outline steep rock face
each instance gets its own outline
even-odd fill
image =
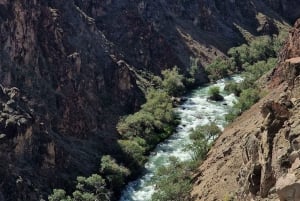
[[[99,159],[103,153],[115,153],[119,151],[116,141],[118,137],[114,128],[119,116],[135,111],[143,101],[143,94],[138,86],[140,69],[158,74],[163,69],[178,65],[184,72],[188,69],[191,56],[200,58],[199,66],[206,64],[218,56],[224,56],[223,51],[244,40],[242,31],[254,35],[278,32],[277,26],[286,26],[280,15],[259,1],[205,1],[201,0],[179,1],[164,1],[100,0],[96,1],[86,0],[63,1],[59,0],[47,0],[43,1],[31,0],[0,0],[0,79],[3,86],[1,94],[0,143],[0,158],[7,163],[1,164],[0,177],[0,200],[38,200],[46,197],[52,187],[71,188],[71,183],[77,175],[87,175],[98,169]],[[200,82],[208,81],[204,73],[199,78]],[[17,96],[10,96],[16,91]]]
[[[300,30],[299,24],[300,20],[298,20],[291,32],[286,44],[283,49],[280,62],[271,76],[269,86],[270,91],[268,95],[237,119],[234,123],[230,125],[215,143],[215,148],[212,148],[207,159],[200,168],[201,176],[197,177],[192,195],[198,199],[195,200],[219,200],[233,198],[240,200],[278,200],[282,201],[291,200],[299,200],[300,187],[299,186],[300,179],[299,174],[300,161],[299,154],[299,138],[300,124],[299,120],[300,88],[299,75],[300,77],[299,39],[298,35]],[[228,155],[222,154],[229,145],[233,151]],[[281,82],[277,81],[281,75]]]
[[[298,8],[297,7],[299,2],[296,0],[267,0],[266,2],[275,10],[285,17],[293,22],[295,22],[300,15],[300,12]]]
[[[212,1],[196,0],[180,1],[166,0],[153,1],[149,0],[137,1],[124,0],[108,1],[104,0],[100,1],[80,0],[74,2],[91,17],[95,19],[96,26],[105,33],[108,39],[118,46],[119,49],[129,62],[137,68],[142,68],[159,73],[162,68],[173,66],[175,64],[186,68],[189,66],[190,56],[197,57],[203,66],[218,56],[224,56],[223,52],[225,52],[231,47],[245,41],[245,37],[256,35],[278,33],[278,27],[286,26],[285,20],[268,5],[260,1],[226,1],[216,0]]]
[[[116,135],[107,131],[113,131],[118,116],[132,111],[141,104],[142,94],[136,83],[137,77],[128,64],[121,62],[122,57],[115,53],[113,46],[96,27],[93,19],[85,14],[70,1],[47,2],[29,1],[0,1],[0,36],[1,40],[0,69],[0,81],[5,86],[18,86],[24,105],[28,108],[25,114],[31,117],[28,127],[21,129],[17,126],[10,129],[4,127],[1,131],[4,137],[0,145],[1,150],[0,158],[7,163],[1,166],[1,175],[0,200],[38,200],[40,195],[46,198],[45,193],[49,193],[52,187],[67,187],[77,175],[83,175],[90,174],[98,166],[100,153],[111,152],[112,147],[116,146]],[[3,107],[1,116],[6,117],[5,106]],[[22,111],[16,114],[12,111],[13,115],[21,115]],[[112,146],[105,147],[108,142]]]

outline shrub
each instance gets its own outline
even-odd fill
[[[217,86],[212,86],[214,87],[210,87],[208,93],[210,96],[215,96],[220,94],[220,88]]]
[[[108,182],[113,190],[117,190],[123,187],[125,183],[125,179],[129,176],[130,172],[128,169],[121,165],[118,165],[115,159],[108,155],[106,155],[101,158],[101,167],[100,172],[106,175]]]
[[[152,135],[152,133],[151,133],[154,129],[154,124],[155,120],[153,115],[150,113],[143,111],[139,111],[120,120],[117,126],[117,129],[120,134],[125,138],[135,137],[139,136],[140,137],[145,137],[148,135]]]
[[[77,182],[76,189],[72,194],[72,196],[68,196],[64,190],[60,189],[54,189],[52,194],[48,196],[49,201],[93,201],[97,200],[108,201],[110,200],[111,192],[110,192],[106,189],[106,185],[105,181],[101,176],[97,174],[94,174],[87,178],[81,176],[77,177]]]
[[[147,149],[150,149],[160,141],[171,135],[173,131],[172,127],[176,124],[176,115],[173,110],[173,106],[171,98],[165,91],[159,90],[149,90],[146,96],[146,103],[141,106],[141,110],[120,120],[117,126],[118,132],[126,139],[133,137],[140,137],[146,140],[148,145]]]
[[[277,54],[278,56],[278,54],[280,51],[280,50],[282,47],[288,35],[288,31],[284,30],[282,31],[280,31],[278,35],[273,36],[273,48],[274,50]]]
[[[106,185],[105,181],[100,175],[96,174],[92,174],[91,176],[86,178],[81,176],[77,177],[77,182],[76,189],[77,189],[73,194],[74,200],[82,201],[80,200],[88,201],[101,200],[105,201],[105,200],[109,201],[110,199],[110,192],[106,189]]]
[[[71,197],[66,195],[66,194],[65,190],[61,189],[54,189],[53,192],[48,198],[49,201],[71,201]]]
[[[233,122],[239,114],[239,112],[235,109],[231,109],[228,114],[225,115],[225,120],[228,122]]]
[[[271,57],[276,57],[276,52],[274,51],[272,43],[273,43],[271,37],[269,36],[260,36],[262,37],[258,37],[249,44],[249,54],[250,60],[248,61],[247,62],[252,64],[258,61],[265,60],[266,60]]]
[[[183,83],[183,79],[184,79],[183,75],[179,74],[179,70],[176,66],[171,70],[167,69],[162,71],[163,78],[162,85],[163,89],[171,96],[181,96],[184,91],[185,87]]]
[[[190,57],[190,65],[188,71],[188,73],[184,80],[184,82],[185,86],[190,88],[195,86],[196,85],[200,82],[204,72],[202,72],[202,68],[198,65],[199,59],[197,58]]]
[[[131,161],[130,165],[128,166],[132,169],[139,168],[143,166],[146,160],[145,154],[146,150],[146,143],[143,139],[139,138],[133,138],[129,140],[118,140],[118,144],[119,144],[122,150],[126,155],[127,159],[126,161]]]
[[[199,161],[203,160],[206,156],[206,155],[210,148],[211,144],[215,139],[221,132],[221,131],[217,125],[213,122],[210,122],[212,123],[203,126],[199,126],[192,130],[191,135],[190,133],[190,138],[193,142],[192,143],[188,148],[193,152],[193,157],[194,159]]]
[[[243,90],[238,100],[238,102],[235,106],[234,104],[234,108],[237,108],[239,111],[241,113],[246,110],[250,108],[253,104],[257,102],[260,98],[258,89],[254,88],[255,89],[250,88],[249,89]]]
[[[170,157],[170,165],[159,168],[154,177],[154,180],[156,184],[156,192],[152,196],[152,201],[172,200],[173,201],[186,201],[190,200],[190,191],[192,190],[191,175],[191,171],[185,162],[180,162],[176,157]]]
[[[223,96],[220,95],[220,88],[216,86],[212,86],[214,87],[210,87],[208,91],[209,99],[217,101],[220,101],[224,100]]]
[[[233,61],[233,60],[221,58],[219,57],[205,68],[209,76],[210,80],[216,80],[227,76],[233,72],[235,71],[235,65]]]
[[[241,91],[242,91],[239,83],[236,83],[232,81],[227,83],[226,84],[224,90],[228,92],[229,94],[232,93],[236,95],[236,96],[240,96]]]
[[[250,64],[251,65],[259,61],[265,61],[269,59],[270,58],[275,58],[276,56],[276,52],[273,44],[275,40],[268,36],[260,36],[262,37],[258,37],[252,41],[249,45],[244,44],[240,46],[231,48],[228,52],[228,54],[234,61],[237,66],[241,68],[242,67],[246,64]]]

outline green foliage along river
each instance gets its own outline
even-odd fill
[[[193,153],[187,147],[191,142],[189,137],[192,129],[194,129],[198,126],[209,124],[211,122],[215,122],[221,129],[226,122],[225,120],[225,116],[229,111],[233,105],[236,98],[234,94],[226,95],[224,91],[226,80],[223,79],[214,84],[203,87],[200,87],[190,93],[185,102],[175,109],[180,118],[180,124],[177,126],[176,131],[170,138],[159,144],[151,154],[148,161],[145,166],[144,174],[138,179],[128,184],[126,188],[123,191],[120,201],[149,201],[155,191],[155,187],[154,174],[160,167],[168,165],[170,163],[169,158],[173,156],[178,158],[181,161],[187,161],[192,160]],[[209,94],[209,89],[214,86],[219,87],[222,95],[224,96],[224,101],[218,102],[208,100]],[[236,82],[240,82],[242,80],[240,76],[235,76],[231,79]]]

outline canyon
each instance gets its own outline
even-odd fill
[[[142,1],[132,0],[69,0],[65,1],[53,0],[0,0],[0,100],[1,104],[0,125],[0,160],[6,162],[0,163],[0,200],[45,200],[53,188],[64,188],[68,190],[73,189],[73,182],[78,175],[89,175],[98,169],[101,156],[105,154],[111,154],[122,163],[122,155],[117,143],[118,137],[115,127],[120,117],[138,110],[141,104],[145,101],[144,92],[149,84],[147,80],[148,74],[160,75],[161,70],[177,66],[186,74],[190,66],[190,57],[198,58],[198,65],[202,72],[197,77],[197,84],[209,82],[203,67],[218,57],[226,57],[226,52],[229,48],[245,42],[255,36],[266,34],[277,34],[280,29],[287,29],[300,15],[298,0],[270,0],[262,2],[257,0],[236,1],[232,0],[223,1],[219,0],[210,1],[204,0],[162,0],[156,1],[146,0]],[[291,59],[299,56],[299,42],[297,38],[297,25],[281,55],[281,65],[270,76],[272,90],[275,98],[283,87],[287,92],[288,99],[298,97],[297,86],[297,59]],[[255,196],[259,192],[264,198],[271,188],[262,184],[249,189]],[[207,161],[200,167],[212,172],[210,155],[218,150],[212,149]],[[266,166],[257,166],[259,170],[265,171],[272,167],[272,161],[260,162]],[[233,123],[228,130],[232,127],[236,136],[227,138],[238,138],[242,132],[238,130],[238,123]],[[258,170],[249,165],[245,165],[245,175]],[[210,187],[198,181],[194,194],[199,194],[198,188]],[[274,175],[260,175],[265,177],[262,182],[272,179],[272,186],[275,182]],[[284,123],[280,118],[276,132],[281,132]],[[256,111],[247,113],[257,115],[257,119],[263,119],[256,106]],[[269,139],[269,132],[269,124],[262,133]],[[286,128],[293,125],[291,111],[287,117],[291,121]],[[247,184],[247,179],[242,175],[239,183]],[[231,132],[225,131],[216,144]],[[238,188],[234,181],[231,186],[226,184],[226,188]],[[287,172],[294,162],[285,163]],[[225,139],[223,146],[234,142]],[[268,155],[272,147],[267,141]],[[294,109],[298,104],[291,99]],[[274,118],[266,122],[277,120],[276,114]],[[293,60],[285,62],[288,58]],[[204,190],[203,195],[208,192]],[[253,140],[258,143],[258,139]]]

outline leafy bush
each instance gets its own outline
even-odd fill
[[[228,114],[225,115],[225,120],[228,122],[233,122],[235,118],[236,119],[239,115],[239,112],[235,109],[231,109]]]
[[[106,155],[102,157],[101,162],[101,167],[100,172],[105,175],[108,181],[108,182],[113,190],[117,190],[123,187],[125,183],[125,179],[129,176],[130,172],[127,168],[121,165],[118,165],[115,159],[108,155]]]
[[[198,85],[201,80],[201,76],[202,77],[204,72],[202,72],[202,68],[200,68],[198,64],[199,60],[200,59],[196,58],[190,57],[190,66],[188,70],[188,73],[184,80],[184,83],[187,88],[191,88],[195,86],[196,85]]]
[[[216,80],[227,76],[231,74],[233,73],[231,72],[235,72],[235,63],[230,59],[226,59],[218,57],[218,58],[206,67],[206,70],[209,76],[210,80]]]
[[[249,89],[243,90],[238,100],[238,102],[235,106],[234,104],[234,108],[236,108],[242,112],[248,109],[255,103],[260,99],[259,92],[258,90],[254,88],[255,89],[250,88]]]
[[[246,77],[247,78],[251,77],[253,81],[252,82],[257,80],[258,79],[265,73],[274,67],[275,67],[277,61],[278,60],[274,58],[270,58],[264,61],[259,61],[255,63],[252,65],[246,64],[248,65],[244,65],[245,71],[245,73],[244,73]]]
[[[48,197],[49,201],[71,201],[71,197],[66,195],[66,194],[65,190],[61,189],[54,189],[52,194]]]
[[[146,97],[146,103],[141,106],[141,110],[120,120],[117,126],[118,132],[126,139],[133,137],[140,137],[146,140],[147,144],[150,145],[146,148],[149,150],[160,141],[171,135],[173,131],[172,127],[176,124],[176,115],[173,110],[173,106],[171,98],[165,91],[159,90],[149,90],[149,91]]]
[[[220,128],[214,122],[210,122],[212,123],[203,126],[199,126],[192,130],[191,135],[190,133],[190,138],[193,142],[192,143],[188,148],[193,152],[193,157],[194,159],[199,161],[203,160],[206,156],[206,155],[210,148],[211,144],[215,139],[221,132]]]
[[[269,36],[260,36],[262,37],[258,37],[254,40],[248,45],[244,44],[240,46],[231,48],[228,52],[228,55],[234,60],[236,65],[241,68],[242,66],[243,68],[245,64],[251,65],[259,61],[265,61],[269,59],[270,58],[275,58],[277,53],[273,44],[275,43],[275,39],[274,39]]]
[[[241,93],[237,103],[236,103],[230,111],[225,117],[226,121],[231,122],[238,116],[243,112],[248,109],[260,99],[260,97],[259,90],[256,88],[250,88],[243,90]]]
[[[154,180],[156,184],[156,190],[152,197],[152,201],[172,200],[173,201],[187,201],[191,200],[190,197],[190,191],[192,190],[191,175],[191,171],[185,162],[181,162],[176,158],[172,157],[168,160],[170,160],[170,165],[159,168],[154,177]]]
[[[210,87],[208,92],[209,98],[209,99],[217,101],[221,101],[225,99],[222,97],[224,96],[220,95],[220,88],[216,86],[212,86],[214,87]]]
[[[236,96],[240,96],[241,91],[242,91],[239,83],[236,83],[232,81],[227,83],[226,84],[224,90],[228,92],[229,94],[232,93],[236,95]]]
[[[118,143],[126,155],[126,161],[131,162],[129,165],[130,169],[134,169],[139,168],[143,166],[146,160],[145,154],[146,152],[146,142],[141,138],[135,137],[137,138],[132,138],[128,140],[118,140]]]
[[[183,83],[183,79],[184,79],[183,75],[179,74],[179,69],[175,66],[172,70],[168,69],[162,71],[163,78],[162,85],[163,89],[171,96],[181,96],[184,91],[185,87]]]
[[[77,177],[77,182],[76,189],[72,194],[72,196],[68,195],[67,196],[65,191],[61,189],[54,189],[52,194],[48,197],[49,201],[92,201],[99,200],[108,201],[110,200],[111,192],[110,192],[106,189],[106,185],[105,181],[101,176],[97,174],[94,174],[87,178],[81,176]]]

